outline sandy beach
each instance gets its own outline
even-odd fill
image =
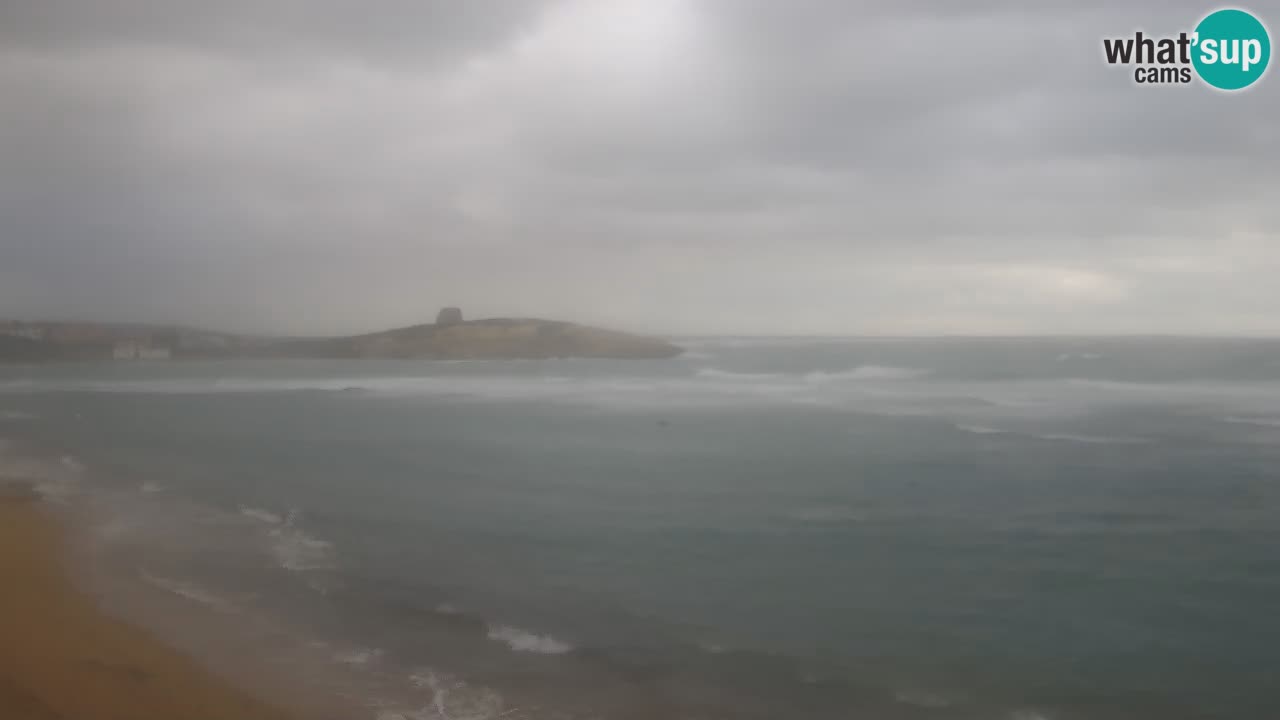
[[[74,587],[66,576],[63,530],[23,484],[0,486],[0,613],[0,716],[8,720],[282,720],[292,716],[232,687],[186,657],[138,629],[103,614],[92,599]]]

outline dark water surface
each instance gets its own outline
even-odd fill
[[[0,436],[59,459],[43,491],[54,501],[85,504],[100,523],[92,537],[105,567],[224,616],[276,620],[292,629],[374,718],[837,718],[958,720],[1280,718],[1280,342],[1215,340],[823,340],[705,339],[673,361],[353,362],[256,362],[7,368],[0,370]]]

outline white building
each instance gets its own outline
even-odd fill
[[[0,335],[15,337],[19,337],[34,340],[43,340],[45,337],[45,332],[42,327],[27,325],[17,322],[13,322],[5,324],[0,324]]]
[[[172,356],[170,347],[150,346],[144,346],[139,351],[138,359],[143,360],[170,360]]]
[[[116,342],[113,347],[112,357],[116,360],[170,360],[172,355],[171,348],[164,346],[154,346],[145,341],[135,340],[122,340]]]

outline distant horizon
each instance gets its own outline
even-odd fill
[[[542,320],[567,323],[665,338],[674,341],[728,339],[753,340],[829,340],[852,339],[881,340],[1032,340],[1113,339],[1232,340],[1280,341],[1280,335],[1250,334],[1127,332],[1101,333],[987,333],[983,334],[943,333],[898,334],[857,332],[821,334],[813,333],[725,332],[721,333],[689,332],[670,333],[635,330],[631,328],[582,322],[573,319],[533,315],[487,315],[480,317],[464,317],[464,321],[511,319],[516,320]],[[128,327],[185,330],[237,336],[272,338],[321,338],[351,336],[417,326],[435,324],[434,318],[428,321],[401,325],[381,325],[347,331],[304,333],[266,330],[256,331],[241,331],[182,322],[161,322],[118,320],[101,321],[78,319],[27,319],[0,315],[0,324],[15,323],[31,325],[52,324],[80,324],[110,327]]]

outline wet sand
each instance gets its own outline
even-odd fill
[[[24,485],[0,483],[0,717],[9,720],[283,720],[296,717],[232,687],[187,657],[140,630],[103,613],[92,598],[73,586],[66,574],[64,534],[57,520],[42,507]]]

